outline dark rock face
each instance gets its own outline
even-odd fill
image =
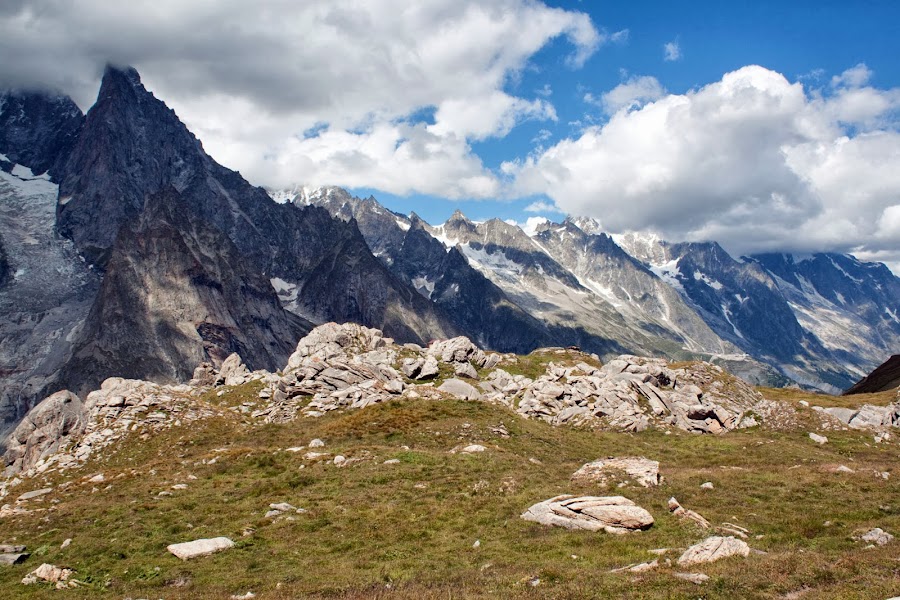
[[[80,110],[70,98],[38,92],[12,91],[0,94],[0,153],[5,154],[11,162],[27,166],[36,174],[48,173],[56,181],[81,129],[84,119]]]
[[[558,262],[592,287],[603,290],[631,319],[635,328],[641,328],[649,334],[674,341],[693,352],[725,353],[734,351],[734,347],[726,343],[688,306],[677,292],[651,272],[644,264],[629,255],[607,234],[589,234],[573,221],[568,219],[560,224],[547,224],[537,230],[535,238]]]
[[[379,328],[403,341],[419,341],[456,333],[448,321],[428,302],[398,280],[370,252],[355,223],[336,220],[320,208],[276,204],[263,189],[252,186],[238,174],[221,166],[204,153],[201,145],[166,105],[144,89],[135,70],[110,68],[106,71],[96,105],[89,111],[82,134],[66,166],[66,174],[61,184],[56,226],[63,235],[72,239],[88,261],[105,269],[115,239],[122,224],[135,218],[143,209],[146,196],[172,185],[180,194],[185,208],[225,234],[251,267],[270,278],[279,278],[299,290],[297,300],[290,307],[312,321],[354,321]]]
[[[58,385],[81,392],[93,389],[109,375],[168,382],[189,379],[195,367],[203,361],[222,362],[231,352],[238,352],[249,367],[276,370],[285,364],[297,341],[312,328],[310,324],[283,309],[269,281],[244,261],[237,247],[225,236],[192,213],[172,187],[150,197],[142,214],[122,228],[113,249],[100,290],[77,341],[73,357],[62,371]]]
[[[686,293],[707,321],[719,334],[740,346],[784,361],[804,352],[802,343],[805,333],[775,283],[757,265],[737,262],[715,242],[675,244],[670,247],[671,257],[678,257],[679,280]]]
[[[456,325],[470,337],[485,347],[503,352],[526,353],[538,347],[549,345],[551,340],[547,327],[510,300],[503,291],[471,266],[463,255],[455,248],[448,250],[424,229],[422,222],[416,219],[406,234],[403,244],[394,256],[392,268],[410,282],[420,282],[420,293],[426,294],[450,315]]]
[[[0,288],[10,279],[11,273],[7,255],[3,245],[2,239],[0,239]]]
[[[336,217],[357,222],[369,247],[398,277],[436,305],[458,330],[483,346],[497,351],[526,353],[538,347],[549,345],[551,340],[547,327],[510,300],[502,290],[473,268],[458,250],[446,248],[426,230],[427,225],[414,214],[410,217],[396,214],[383,207],[373,198],[361,199],[353,197],[343,189],[330,187],[318,191],[315,196],[295,199],[298,204],[308,203],[325,208]]]
[[[844,392],[844,395],[860,394],[865,393],[874,393],[894,389],[900,387],[900,355],[893,355],[893,356],[849,389]]]

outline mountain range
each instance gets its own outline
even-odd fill
[[[216,162],[170,108],[147,90],[134,69],[110,66],[104,75],[96,102],[84,116],[71,99],[39,92],[9,91],[0,99],[0,440],[40,398],[64,388],[83,394],[114,374],[166,383],[186,380],[201,362],[217,363],[237,351],[249,367],[275,370],[285,363],[298,339],[317,323],[350,321],[377,328],[401,342],[428,343],[431,339],[465,335],[490,350],[524,353],[542,346],[575,346],[602,356],[630,353],[681,359],[702,358],[721,363],[751,382],[780,386],[794,382],[832,392],[846,388],[900,347],[900,281],[886,266],[839,254],[731,256],[717,243],[671,243],[644,234],[607,235],[591,220],[570,218],[528,229],[498,219],[475,223],[458,212],[443,224],[430,225],[417,216],[392,213],[373,198],[360,199],[339,188],[265,190]]]

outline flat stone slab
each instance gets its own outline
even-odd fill
[[[26,545],[18,545],[0,544],[0,553],[8,554],[11,553],[21,553],[26,549]]]
[[[750,554],[750,547],[744,542],[734,537],[712,536],[688,548],[677,561],[679,566],[687,566],[695,564],[708,563],[732,556],[740,556],[745,557]]]
[[[25,561],[30,555],[26,553],[0,553],[0,565],[6,565],[11,566]]]
[[[208,555],[234,547],[234,542],[228,538],[224,537],[216,537],[218,538],[200,539],[188,542],[173,544],[167,546],[167,550],[179,558],[184,560]]]
[[[48,494],[52,492],[53,488],[46,488],[42,489],[36,490],[22,494],[18,499],[20,501],[25,501],[29,500]]]

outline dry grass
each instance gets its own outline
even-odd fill
[[[503,408],[479,403],[421,400],[392,402],[357,411],[279,425],[249,425],[237,414],[170,431],[143,442],[133,439],[78,471],[47,479],[56,491],[29,506],[47,510],[0,522],[0,542],[26,543],[34,554],[25,564],[0,569],[0,589],[4,598],[224,598],[252,590],[260,598],[773,598],[807,588],[806,598],[887,598],[900,592],[900,569],[895,544],[868,550],[852,534],[876,526],[900,535],[900,490],[896,443],[875,445],[869,433],[830,432],[827,446],[814,445],[803,430],[775,432],[762,428],[715,437],[656,431],[628,434],[559,428],[521,419]],[[696,568],[712,578],[702,587],[674,578],[672,565],[644,574],[610,574],[610,569],[652,559],[651,548],[683,549],[708,534],[669,515],[665,504],[670,495],[716,524],[728,521],[750,529],[750,546],[765,553]],[[650,531],[624,536],[559,530],[521,521],[519,514],[532,504],[560,493],[623,494],[649,510],[657,520]],[[665,485],[654,489],[635,487],[600,489],[570,483],[570,476],[583,462],[611,455],[643,455],[660,461]],[[74,567],[86,587],[64,592],[17,582],[42,562]],[[237,541],[236,549],[183,563],[166,552],[166,544],[222,534]],[[362,460],[342,469],[327,461],[311,462],[285,448],[306,444],[316,436],[327,441],[324,451]],[[274,521],[263,518],[270,502],[288,502],[309,512]],[[209,400],[234,407],[254,394],[251,388],[237,388]],[[449,453],[456,446],[477,442],[489,448],[479,456]],[[101,471],[107,479],[102,485],[88,484],[85,478]],[[17,494],[46,484],[35,480],[15,490]],[[490,431],[502,422],[511,435],[507,438]],[[832,472],[841,463],[854,469],[854,473]],[[58,548],[65,537],[75,540],[68,549]],[[889,471],[890,479],[875,478],[874,471]],[[699,489],[704,481],[713,481],[715,490]],[[186,490],[171,490],[177,482],[189,485]],[[782,397],[797,402],[799,394]]]

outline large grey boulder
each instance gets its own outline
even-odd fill
[[[445,381],[438,389],[457,398],[465,400],[477,400],[481,398],[481,395],[476,388],[465,382],[459,379],[452,378]]]
[[[217,385],[236,386],[247,382],[250,377],[250,371],[244,364],[239,354],[233,352],[222,362],[216,382]]]
[[[732,556],[748,556],[750,552],[749,546],[743,541],[731,536],[726,537],[712,536],[688,548],[677,561],[679,566],[687,566],[704,563],[708,563]]]
[[[87,421],[87,412],[79,397],[69,391],[63,390],[46,398],[29,411],[7,440],[7,452],[3,455],[5,468],[4,475],[8,477],[29,470],[42,459],[54,453],[61,447],[84,432]]]
[[[533,505],[521,516],[524,520],[536,522],[545,525],[592,531],[604,531],[608,533],[620,534],[649,528],[655,522],[651,514],[628,499],[620,496],[605,497],[561,495]]]

